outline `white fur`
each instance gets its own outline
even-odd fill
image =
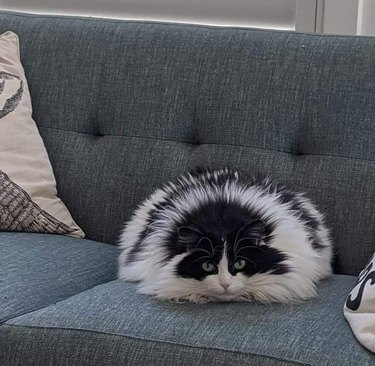
[[[320,222],[317,233],[324,248],[315,250],[310,243],[309,234],[298,215],[291,210],[290,204],[281,203],[279,195],[275,192],[269,191],[266,195],[264,187],[258,186],[246,187],[231,179],[221,188],[204,186],[205,179],[210,179],[210,172],[201,177],[201,183],[188,174],[181,178],[179,183],[191,188],[175,199],[173,209],[164,209],[163,220],[154,224],[152,233],[143,240],[143,249],[135,261],[127,261],[130,252],[135,245],[139,245],[138,241],[140,233],[144,230],[150,212],[156,204],[162,202],[171,192],[177,190],[173,182],[158,190],[137,209],[121,235],[120,244],[122,251],[119,260],[119,278],[128,281],[139,281],[139,292],[149,294],[161,299],[186,300],[198,303],[210,301],[231,301],[288,302],[304,300],[316,295],[316,282],[331,275],[331,265],[332,249],[328,231],[323,222],[323,217],[311,202],[301,194],[299,200],[312,216]],[[262,214],[264,218],[271,218],[276,226],[270,246],[280,250],[288,255],[287,264],[292,268],[292,272],[280,275],[265,273],[259,273],[249,277],[239,273],[233,277],[228,270],[228,261],[224,253],[219,265],[218,275],[210,275],[201,280],[181,278],[175,274],[176,265],[188,254],[180,254],[164,264],[165,250],[161,244],[168,233],[183,215],[196,208],[198,203],[208,202],[219,197],[227,202],[237,202]],[[222,174],[226,171],[220,171],[213,174]]]

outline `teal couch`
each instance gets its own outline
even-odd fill
[[[335,365],[340,366],[375,365],[375,357],[357,342],[343,316],[342,308],[359,272],[375,249],[375,38],[326,36],[275,31],[45,16],[0,12],[0,33],[10,30],[18,33],[21,43],[21,56],[31,92],[34,116],[48,151],[57,181],[59,194],[86,235],[86,239],[27,233],[0,233],[0,366],[48,365],[84,366],[129,365],[215,365]],[[230,303],[197,305],[163,302],[138,294],[134,285],[116,280],[117,240],[123,224],[137,205],[155,188],[189,168],[202,164],[217,167],[228,165],[256,173],[268,174],[296,190],[306,192],[326,215],[336,249],[335,276],[319,285],[317,298],[292,306],[272,304]]]

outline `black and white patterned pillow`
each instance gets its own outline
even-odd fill
[[[76,237],[83,237],[84,233],[73,220],[67,208],[57,195],[56,182],[46,149],[35,122],[32,117],[32,105],[26,78],[20,59],[18,36],[11,31],[0,35],[0,231],[19,231],[60,234]]]
[[[360,274],[356,285],[353,289],[348,297],[344,306],[344,314],[351,327],[354,334],[360,343],[370,351],[375,352],[375,252],[374,254],[364,269]]]

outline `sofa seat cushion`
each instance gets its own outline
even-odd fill
[[[348,276],[336,276],[320,285],[319,298],[297,305],[265,305],[246,303],[222,303],[199,305],[164,302],[136,293],[136,285],[117,281],[101,285],[53,305],[8,321],[0,329],[0,359],[2,347],[5,352],[5,364],[40,365],[145,365],[212,365],[217,366],[240,365],[363,365],[375,365],[375,356],[367,351],[357,342],[343,316],[343,305],[346,297],[356,282],[356,278]]]
[[[46,306],[103,283],[113,280],[116,276],[116,269],[117,248],[109,245],[88,240],[47,234],[13,233],[0,232],[0,323],[17,316]]]

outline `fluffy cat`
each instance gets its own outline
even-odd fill
[[[139,292],[156,296],[161,299],[186,300],[198,303],[213,301],[297,302],[316,295],[315,282],[332,274],[331,264],[332,248],[328,231],[324,223],[323,216],[303,194],[293,192],[267,178],[263,179],[251,178],[241,172],[225,168],[220,170],[200,169],[181,175],[176,181],[168,183],[156,191],[139,206],[123,231],[120,239],[119,278],[128,281],[139,281]]]

